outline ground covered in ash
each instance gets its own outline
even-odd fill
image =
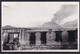
[[[33,46],[28,46],[24,45],[20,47],[20,50],[53,50],[57,49],[55,50],[60,49],[77,49],[77,44],[75,43],[71,43],[73,44],[68,44],[56,45],[45,45]]]

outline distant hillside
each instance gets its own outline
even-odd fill
[[[2,27],[3,29],[8,28],[16,28],[18,27],[10,26],[11,25],[7,25]]]
[[[77,28],[77,24],[78,26],[77,21],[76,19],[75,21],[67,22],[62,25],[64,27],[69,27],[67,28],[71,27],[69,28],[73,27],[71,28]]]

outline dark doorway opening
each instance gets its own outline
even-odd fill
[[[71,42],[75,42],[76,41],[75,32],[74,30],[70,30],[72,31],[68,31],[68,41]]]
[[[46,44],[46,33],[48,32],[41,32],[41,44],[45,44],[44,45]]]
[[[29,38],[30,42],[30,46],[36,45],[35,44],[36,41],[35,32],[31,32],[30,35],[30,40]]]
[[[62,38],[62,31],[55,31],[56,37],[55,41],[60,42],[58,41],[62,42],[63,41]]]

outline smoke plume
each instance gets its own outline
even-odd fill
[[[56,14],[55,12],[53,19],[52,17],[52,21],[57,22],[55,23],[60,23],[63,19],[68,17],[73,14],[77,12],[76,9],[77,11],[77,5],[62,5],[61,9],[58,11],[57,12]]]

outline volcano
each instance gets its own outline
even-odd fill
[[[63,28],[61,26],[56,23],[52,21],[51,22],[47,22],[40,26],[38,27],[41,28],[47,28],[54,29]]]

